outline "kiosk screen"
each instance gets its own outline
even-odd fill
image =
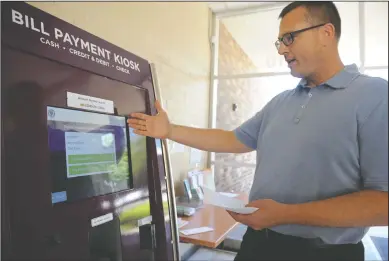
[[[129,151],[128,130],[125,117],[77,110],[53,107],[47,106],[47,113],[48,142],[50,153],[50,170],[52,178],[52,203],[67,202],[120,191],[130,189],[132,185],[132,178],[131,167],[129,157]]]

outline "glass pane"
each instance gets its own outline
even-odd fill
[[[364,2],[365,8],[365,50],[365,54],[366,58],[365,65],[368,66],[388,66],[388,2]]]
[[[358,67],[361,64],[360,59],[359,36],[359,2],[334,2],[337,7],[341,18],[341,35],[339,45],[339,52],[343,63],[347,65],[355,63]]]
[[[264,10],[249,14],[224,18],[220,20],[219,27],[219,40],[218,75],[228,75],[248,73],[283,72],[290,72],[282,56],[277,53],[274,43],[278,35],[279,25],[280,21],[278,17],[282,9],[286,4],[280,4],[280,7],[272,10]],[[355,63],[360,66],[359,43],[359,27],[358,2],[336,2],[342,21],[342,34],[339,46],[340,56],[345,64],[350,64]]]
[[[278,54],[274,44],[275,40],[277,39],[280,21],[278,17],[282,9],[287,4],[285,4],[274,10],[265,10],[250,14],[235,16],[221,19],[219,26],[219,66],[218,70],[220,75],[226,75],[247,73],[260,72],[278,72],[283,71],[288,72],[289,70],[283,57]]]
[[[257,112],[276,95],[286,90],[295,88],[300,80],[289,75],[283,76],[262,77],[252,78],[242,78],[218,80],[217,97],[216,128],[227,130],[233,130],[251,117]],[[227,192],[232,189],[241,192],[248,192],[250,188],[255,167],[256,159],[256,152],[241,154],[215,153],[215,182],[217,189]],[[239,167],[233,166],[242,163],[251,165],[252,166]],[[236,110],[233,109],[236,104]]]
[[[384,78],[382,79],[388,80],[388,69],[375,69],[371,70],[365,70],[365,74],[370,76]]]
[[[227,192],[232,192],[239,193],[243,192],[248,194],[251,188],[255,172],[255,168],[251,167],[247,167],[231,166],[220,164],[215,164],[215,183],[216,191]]]
[[[301,79],[288,75],[284,75],[282,76],[261,77],[251,78],[239,78],[218,80],[217,97],[216,127],[227,130],[231,130],[235,128],[251,117],[257,112],[262,109],[262,107],[274,97],[285,90],[295,88]],[[233,110],[234,103],[236,106],[236,111]]]

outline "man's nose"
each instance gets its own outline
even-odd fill
[[[279,47],[277,51],[278,51],[279,55],[285,55],[287,53],[288,49],[282,41],[281,40]]]

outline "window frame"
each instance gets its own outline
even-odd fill
[[[212,12],[211,29],[211,63],[210,84],[209,115],[209,128],[216,128],[216,122],[218,83],[219,80],[243,78],[255,78],[271,76],[289,75],[291,72],[277,72],[255,73],[251,73],[228,75],[218,75],[218,62],[219,54],[218,56],[219,42],[219,23],[222,18],[245,15],[246,14],[256,13],[269,10],[278,9],[286,4],[285,2],[270,2],[259,6],[237,10],[221,12],[216,13]],[[366,21],[365,16],[365,2],[358,2],[359,24],[359,50],[360,62],[359,69],[362,74],[365,70],[388,69],[388,66],[365,66],[366,58],[366,52],[365,39],[366,35],[365,28]],[[215,162],[215,153],[209,153],[208,159],[208,163],[213,170],[215,165],[220,163]]]

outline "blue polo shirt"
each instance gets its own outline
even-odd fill
[[[250,201],[261,199],[272,199],[279,202],[290,204],[321,200],[363,190],[388,191],[388,82],[380,78],[375,78],[360,74],[356,65],[350,65],[325,83],[313,88],[305,87],[306,83],[303,79],[295,89],[286,91],[276,96],[258,113],[235,130],[234,133],[241,142],[257,151],[257,162],[254,179],[250,194]],[[272,227],[274,231],[284,234],[308,238],[321,238],[326,244],[336,244],[355,243],[361,240],[369,228],[343,228],[296,225],[292,224]]]

